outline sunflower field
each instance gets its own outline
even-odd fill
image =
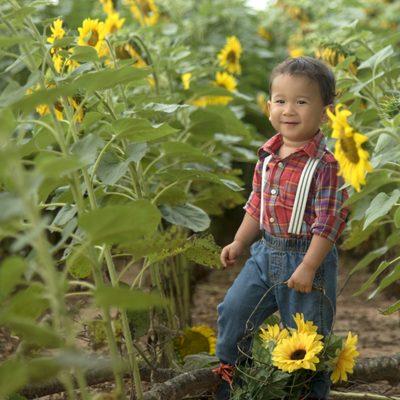
[[[368,299],[390,291],[394,300],[380,312],[387,316],[400,313],[400,2],[392,0],[287,0],[265,1],[261,10],[242,0],[0,0],[0,8],[0,366],[0,399],[48,398],[89,399],[149,399],[210,398],[213,382],[209,375],[192,375],[189,385],[181,374],[215,365],[215,331],[208,326],[195,323],[192,309],[197,280],[201,274],[211,274],[220,269],[220,248],[240,222],[250,187],[257,148],[274,134],[267,115],[268,77],[273,67],[286,58],[307,55],[321,59],[333,69],[337,80],[336,107],[322,129],[337,160],[350,196],[346,204],[352,209],[339,248],[357,258],[355,265],[346,265],[347,280],[364,272],[367,278],[352,295],[368,294]],[[161,382],[175,379],[172,394]],[[349,335],[354,356],[356,339]]]

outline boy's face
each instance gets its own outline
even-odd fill
[[[319,128],[321,124],[327,120],[326,111],[326,107],[323,103],[318,84],[305,76],[297,75],[282,74],[277,76],[272,82],[271,91],[271,100],[268,101],[269,117],[272,125],[276,131],[281,133],[284,139],[287,139],[291,143],[310,141]]]

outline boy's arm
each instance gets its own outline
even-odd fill
[[[260,233],[260,229],[259,222],[249,214],[246,211],[242,222],[234,237],[234,241],[239,241],[247,247],[253,243]]]

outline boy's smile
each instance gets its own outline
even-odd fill
[[[278,76],[272,81],[271,92],[271,100],[268,100],[269,118],[276,131],[281,133],[285,144],[290,147],[299,147],[311,140],[318,130],[321,124],[326,121],[326,106],[324,106],[319,86],[316,82],[302,75],[295,75],[283,74]]]

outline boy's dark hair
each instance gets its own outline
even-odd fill
[[[276,66],[272,71],[270,77],[269,91],[271,99],[271,89],[274,78],[281,74],[298,75],[303,75],[316,82],[319,86],[321,95],[324,105],[334,104],[335,94],[335,78],[333,72],[326,64],[319,60],[308,56],[302,56],[295,58],[289,58]]]

